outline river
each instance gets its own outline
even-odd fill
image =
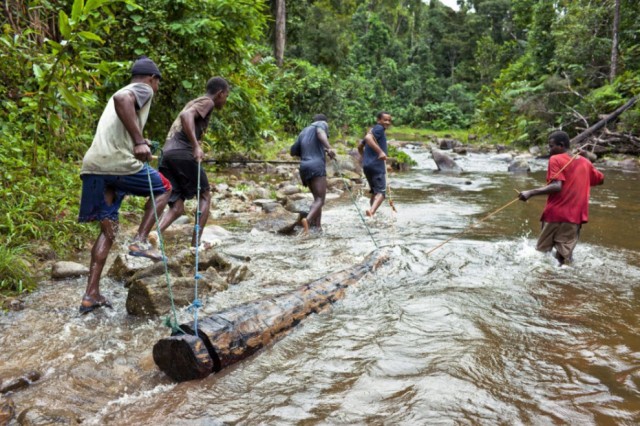
[[[584,226],[573,266],[559,267],[552,257],[534,251],[544,197],[514,203],[482,222],[483,218],[518,197],[515,191],[543,185],[547,161],[534,160],[531,174],[508,174],[506,163],[489,154],[469,154],[458,159],[465,172],[459,175],[440,174],[427,151],[407,150],[419,164],[412,171],[390,176],[395,213],[385,203],[374,220],[365,220],[373,237],[367,232],[348,193],[328,203],[323,213],[324,235],[301,238],[237,229],[223,244],[223,251],[251,257],[252,277],[204,301],[201,316],[260,297],[281,293],[360,261],[378,245],[391,251],[391,261],[347,290],[345,297],[327,311],[307,318],[283,339],[241,363],[204,379],[176,384],[156,368],[150,353],[154,343],[170,334],[160,319],[141,319],[125,314],[126,289],[104,278],[102,290],[114,303],[114,308],[80,317],[76,312],[86,279],[42,283],[38,291],[26,297],[27,309],[0,316],[0,374],[8,378],[29,370],[41,371],[43,378],[11,396],[19,412],[29,407],[57,408],[87,424],[140,425],[316,425],[390,424],[407,425],[546,425],[550,424],[629,425],[640,423],[640,196],[639,173],[605,167],[606,184],[592,190],[590,222]],[[355,193],[360,210],[366,209],[367,198]],[[184,322],[192,320],[191,314],[182,310],[179,315]],[[467,231],[433,251],[441,243],[463,231]]]

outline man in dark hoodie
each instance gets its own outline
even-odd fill
[[[326,171],[326,162],[325,155],[328,155],[331,159],[335,159],[336,155],[329,144],[328,137],[328,130],[327,117],[322,114],[318,114],[313,117],[313,121],[311,125],[302,130],[293,146],[291,148],[291,155],[301,157],[299,172],[303,185],[308,187],[313,195],[314,199],[307,217],[301,220],[305,234],[309,232],[310,226],[319,229],[321,228],[321,220],[322,208],[325,202],[327,186]]]

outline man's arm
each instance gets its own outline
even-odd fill
[[[386,161],[387,157],[387,156],[377,143],[371,133],[367,133],[364,140],[365,140],[366,144],[374,150],[378,156],[378,160]]]
[[[204,157],[204,153],[201,147],[200,141],[197,140],[195,126],[195,119],[201,115],[195,107],[191,107],[186,110],[182,111],[179,116],[181,121],[183,131],[189,140],[192,146],[194,159],[198,162],[201,162]]]
[[[519,192],[519,200],[526,201],[530,198],[534,196],[543,195],[560,192],[562,188],[562,181],[555,180],[545,186],[527,191]]]
[[[114,105],[116,113],[118,117],[133,140],[134,144],[133,154],[140,161],[146,162],[152,160],[152,155],[147,140],[143,137],[142,132],[138,125],[136,110],[136,99],[134,93],[129,91],[124,91],[114,96]]]
[[[331,159],[335,159],[336,155],[334,151],[332,149],[330,145],[326,134],[324,130],[319,128],[316,131],[317,136],[325,150],[327,154]]]

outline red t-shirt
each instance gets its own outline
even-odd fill
[[[560,192],[549,194],[546,205],[542,214],[541,220],[545,222],[567,222],[577,224],[587,223],[588,219],[588,208],[590,193],[590,188],[603,182],[604,176],[601,172],[594,168],[590,161],[580,155],[573,159],[567,153],[552,155],[549,161],[547,176],[547,181],[557,180],[562,182],[562,188]],[[568,162],[570,163],[563,169]]]

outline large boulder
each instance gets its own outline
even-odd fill
[[[179,254],[167,263],[167,272],[163,263],[159,262],[134,274],[127,282],[129,289],[126,304],[127,312],[132,315],[145,316],[163,315],[169,312],[171,308],[171,296],[175,306],[180,308],[188,306],[192,303],[195,297],[195,249],[188,249]],[[199,254],[198,273],[198,299],[202,301],[205,297],[227,289],[229,283],[238,283],[251,275],[247,263],[249,259],[239,259],[214,250],[204,250]],[[171,294],[168,287],[167,278],[167,273],[171,287]]]
[[[431,151],[432,157],[437,166],[438,170],[445,172],[457,173],[464,171],[452,158],[442,151],[438,149],[432,149]]]
[[[526,158],[522,157],[515,157],[510,163],[508,167],[508,171],[515,173],[526,173],[532,170]]]

